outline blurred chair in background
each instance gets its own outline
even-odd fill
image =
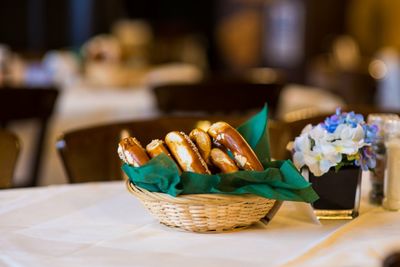
[[[199,112],[207,114],[226,113],[244,113],[262,108],[268,102],[270,118],[274,115],[277,107],[282,86],[278,83],[263,84],[253,83],[242,81],[214,81],[210,80],[204,82],[189,84],[173,84],[153,87],[153,91],[156,97],[158,109],[163,112],[169,113],[176,112],[183,112],[188,113]]]
[[[166,134],[171,131],[178,130],[188,133],[199,125],[199,123],[206,124],[222,120],[229,122],[234,126],[238,126],[245,121],[246,117],[225,116],[198,116],[194,117],[163,117],[145,120],[138,120],[114,124],[110,124],[72,131],[66,133],[57,140],[57,149],[60,155],[70,182],[75,183],[82,182],[116,180],[123,179],[121,168],[122,163],[118,156],[117,151],[118,144],[122,137],[131,136],[136,137],[144,147],[154,139],[163,139]]]
[[[302,110],[294,111],[294,112],[287,114],[283,121],[290,129],[291,136],[295,137],[299,135],[305,126],[309,124],[316,125],[322,122],[324,122],[325,118],[329,116],[334,113],[329,112],[325,112],[318,110],[308,109],[304,109]]]
[[[365,121],[367,122],[368,120],[368,116],[371,114],[395,114],[400,115],[400,109],[393,109],[384,108],[374,105],[347,105],[342,108],[342,110],[346,112],[352,111],[356,112],[355,113],[363,115]]]
[[[318,108],[310,107],[311,108],[306,108],[293,111],[285,114],[281,121],[285,123],[297,123],[311,121],[318,121],[319,118],[322,123],[325,118],[333,114],[335,111],[330,112],[326,110],[322,110]],[[368,115],[374,113],[389,113],[400,114],[400,110],[390,109],[383,109],[375,106],[363,105],[344,105],[340,107],[342,111],[348,112],[353,111],[358,114],[362,114],[366,121]]]
[[[364,104],[371,105],[375,104],[375,98],[377,87],[376,81],[368,72],[364,71],[356,71],[350,72],[346,71],[342,71],[337,73],[334,77],[335,81],[335,88],[333,92],[340,96],[345,100],[347,104]]]
[[[330,92],[335,94],[344,100],[346,104],[371,105],[375,104],[376,100],[375,97],[378,85],[376,80],[369,74],[367,70],[335,70],[324,67],[317,63],[313,68],[313,81],[309,82],[313,86],[325,89]],[[368,65],[364,68],[368,68]]]
[[[31,162],[28,174],[29,177],[24,177],[24,184],[21,186],[33,186],[37,185],[39,172],[40,170],[43,148],[47,130],[48,122],[53,112],[58,94],[58,90],[54,88],[49,88],[45,89],[41,88],[4,88],[0,90],[0,128],[8,128],[15,122],[27,121],[34,120],[38,125],[38,134],[34,140],[32,155],[29,157]],[[22,166],[25,168],[28,166]]]
[[[336,108],[340,107],[345,105],[345,101],[338,96],[326,90],[323,90],[318,88],[294,84],[291,84],[283,88],[279,102],[276,117],[282,120],[294,120],[290,118],[286,119],[285,117],[295,117],[299,114],[305,115],[306,109],[313,114],[316,112],[319,113],[323,112],[327,113],[331,112],[335,112]]]
[[[287,145],[291,140],[290,130],[285,123],[275,120],[269,120],[268,124],[269,138],[271,157],[274,160],[284,160],[289,158],[288,152],[286,148]]]
[[[13,177],[20,149],[20,145],[18,137],[14,133],[4,130],[0,129],[0,189],[9,188],[13,187]]]

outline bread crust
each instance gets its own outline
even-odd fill
[[[223,173],[230,173],[238,171],[239,169],[235,163],[234,160],[231,159],[227,153],[218,148],[213,148],[211,151],[210,156],[211,162]]]
[[[180,167],[184,171],[193,172],[201,174],[210,174],[210,172],[205,161],[201,156],[197,148],[187,135],[182,132],[174,131],[167,134],[165,138],[165,142],[171,153]]]
[[[208,133],[201,129],[197,128],[191,131],[189,135],[190,138],[197,147],[201,156],[206,162],[209,166],[211,164],[210,157],[211,149],[212,145],[211,138],[208,134]]]
[[[163,141],[159,139],[153,139],[146,147],[146,151],[151,158],[153,158],[163,153],[170,157],[172,156],[164,145],[164,141]]]
[[[149,161],[150,160],[145,150],[137,139],[133,137],[128,137],[123,139],[119,142],[118,149],[118,153],[120,158],[126,163],[135,167],[138,167],[143,165]]]
[[[225,122],[218,122],[213,124],[212,124],[208,130],[208,134],[213,138],[214,142],[220,144],[232,153],[235,161],[239,168],[245,170],[251,170],[260,171],[264,170],[263,166],[250,146],[237,130],[227,123]]]
[[[154,139],[156,140],[152,140],[146,147],[146,150],[150,157],[153,158],[163,153],[165,154],[173,160],[176,165],[176,166],[180,175],[181,171],[178,165],[164,144],[165,144],[165,142],[159,139]]]

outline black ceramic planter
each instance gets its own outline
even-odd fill
[[[314,211],[318,218],[323,219],[351,219],[358,216],[361,188],[361,171],[359,167],[353,166],[347,166],[341,168],[337,173],[333,168],[327,173],[316,178],[310,171],[308,179],[312,184],[313,188],[319,196],[320,198],[316,201],[313,204]]]

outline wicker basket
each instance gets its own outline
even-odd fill
[[[167,194],[150,192],[131,183],[130,184],[129,179],[126,183],[128,190],[139,199],[150,212],[163,224],[168,226],[182,229],[194,232],[220,232],[232,230],[238,228],[246,227],[260,220],[269,213],[274,206],[279,206],[277,201],[250,194],[244,195],[208,194],[198,194],[182,195],[177,197],[173,197]]]

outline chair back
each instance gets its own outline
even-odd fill
[[[32,174],[26,179],[27,183],[25,186],[32,186],[37,185],[45,137],[49,119],[53,113],[54,108],[58,94],[58,90],[54,88],[0,88],[0,128],[6,128],[11,122],[26,120],[33,120],[37,121],[39,128],[38,136],[36,137],[32,159],[32,170],[28,173]]]
[[[163,112],[169,113],[174,112],[201,112],[209,114],[214,114],[221,113],[225,114],[240,113],[242,114],[246,112],[261,109],[267,102],[269,107],[270,115],[274,114],[277,107],[280,93],[282,88],[282,84],[268,83],[254,83],[242,81],[204,81],[204,82],[188,84],[170,84],[153,87],[153,91],[156,97],[158,109]]]
[[[336,74],[335,79],[335,87],[333,91],[344,99],[347,104],[354,105],[371,105],[375,104],[375,99],[377,88],[377,83],[375,79],[367,72],[355,72],[341,71]]]
[[[0,189],[8,188],[12,187],[13,177],[20,149],[20,145],[18,137],[14,133],[4,130],[0,130]]]
[[[145,146],[154,139],[163,139],[168,132],[175,130],[179,130],[188,133],[197,126],[199,122],[210,123],[222,120],[227,122],[236,127],[243,123],[247,118],[247,116],[194,116],[190,117],[174,116],[167,116],[158,118],[137,121],[133,121],[104,125],[71,131],[63,134],[58,140],[57,145],[57,149],[61,157],[66,172],[70,182],[74,183],[81,182],[116,180],[122,179],[121,162],[117,154],[117,146],[122,136],[128,134],[135,137]],[[273,158],[278,158],[282,153],[276,146],[281,145],[277,140],[281,138],[280,128],[275,123],[269,123],[271,144],[271,150]]]
[[[290,153],[286,148],[288,144],[291,140],[291,132],[289,127],[283,122],[275,120],[269,120],[268,124],[269,138],[270,148],[270,152],[272,159],[277,160],[284,160],[290,158]]]

